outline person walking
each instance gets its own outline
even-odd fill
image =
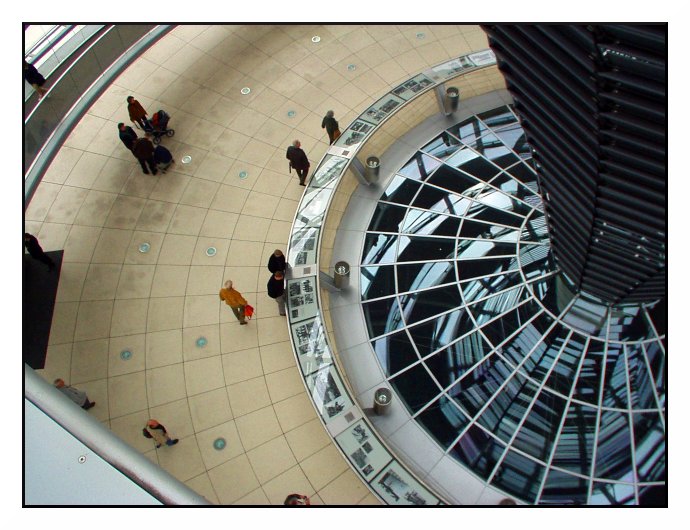
[[[276,271],[269,280],[267,284],[267,290],[268,296],[274,299],[278,305],[280,315],[285,317],[285,297],[284,299],[285,286],[284,273],[281,271]]]
[[[310,166],[310,164],[306,154],[301,148],[301,144],[299,140],[294,140],[291,146],[287,147],[286,158],[290,161],[289,164],[290,171],[294,168],[299,178],[299,183],[301,186],[305,186],[305,182]]]
[[[27,82],[31,85],[38,95],[39,101],[49,90],[43,86],[46,80],[35,67],[31,64],[24,60],[23,68],[24,72],[24,77]]]
[[[164,443],[169,446],[175,445],[180,441],[177,438],[173,439],[169,436],[164,426],[154,419],[148,419],[146,426],[143,430],[143,435],[147,438],[151,438],[155,440],[156,444],[156,448],[160,448]]]
[[[89,401],[86,393],[71,386],[66,385],[63,379],[58,378],[54,380],[54,386],[75,403],[85,410],[92,408],[97,403]]]
[[[154,156],[154,148],[153,144],[147,136],[135,140],[132,146],[132,152],[139,162],[143,170],[144,174],[150,174],[145,164],[148,164],[152,174],[156,176],[157,172]]]
[[[174,161],[173,157],[171,153],[168,149],[163,146],[159,144],[155,147],[153,155],[154,159],[157,169],[165,173],[169,167]]]
[[[43,250],[36,237],[28,233],[24,233],[24,246],[32,258],[44,263],[48,266],[48,270],[50,271],[54,270],[56,266],[54,262]]]
[[[125,147],[131,151],[134,143],[138,138],[137,134],[131,127],[127,126],[123,123],[118,123],[119,138],[125,146]]]
[[[138,101],[132,96],[128,96],[127,99],[129,116],[131,121],[138,124],[141,128],[145,130],[150,127],[147,122],[146,118],[148,113]]]
[[[233,287],[233,282],[229,280],[225,282],[224,287],[220,290],[219,295],[220,299],[224,301],[232,310],[241,325],[247,324],[245,317],[245,307],[247,303],[246,299],[237,291]]]
[[[279,271],[284,273],[286,270],[286,259],[282,251],[277,248],[269,258],[268,265],[268,270],[272,273]]]
[[[329,138],[329,143],[333,144],[341,134],[338,123],[335,119],[333,110],[329,110],[326,114],[322,121],[322,129],[325,128],[328,134]]]

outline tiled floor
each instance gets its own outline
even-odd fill
[[[319,123],[327,110],[333,109],[342,129],[386,91],[429,66],[487,46],[486,36],[477,26],[195,26],[178,26],[127,69],[93,106],[65,142],[26,211],[26,231],[36,234],[45,250],[65,249],[46,366],[41,372],[48,382],[59,376],[85,391],[98,405],[88,412],[133,446],[215,504],[280,504],[289,492],[305,493],[317,504],[375,504],[379,503],[346,463],[320,423],[306,393],[294,361],[285,320],[265,292],[268,258],[275,248],[285,249],[295,208],[304,189],[288,171],[285,148],[297,137],[315,167],[327,148],[327,138]],[[178,161],[167,174],[146,175],[117,137],[116,123],[128,121],[125,98],[132,93],[149,112],[166,109],[176,136],[162,140]],[[256,309],[255,319],[242,328],[217,294],[224,280],[229,278]],[[140,432],[148,417],[158,418],[181,443],[158,450]],[[222,436],[228,444],[222,452],[213,449],[213,440]],[[125,348],[133,353],[130,361],[119,358]],[[140,243],[150,243],[149,253],[138,252]],[[208,341],[202,349],[195,344],[200,336]],[[211,245],[218,250],[212,258],[205,253]],[[185,154],[193,157],[190,164],[180,163]],[[252,88],[248,96],[239,92],[244,86]]]

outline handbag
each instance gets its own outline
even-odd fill
[[[244,310],[244,314],[247,319],[251,319],[254,313],[254,309],[251,305],[247,304],[246,303]]]

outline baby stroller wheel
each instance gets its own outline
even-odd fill
[[[156,145],[160,144],[161,140],[160,136],[157,135],[153,137],[152,141],[154,145]]]
[[[169,129],[166,131],[166,135],[169,137],[170,137],[174,136],[175,132],[175,130],[173,129]]]

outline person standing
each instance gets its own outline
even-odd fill
[[[38,95],[39,101],[49,90],[43,86],[46,80],[35,67],[31,64],[24,60],[23,68],[24,72],[24,77],[27,82],[31,85]]]
[[[147,115],[147,111],[143,107],[133,96],[128,96],[127,99],[129,116],[131,121],[138,124],[141,128],[145,130],[149,127],[146,119]]]
[[[306,154],[301,148],[301,144],[299,140],[294,140],[291,146],[287,147],[286,158],[290,161],[289,166],[290,170],[294,168],[299,178],[299,184],[305,187],[305,182],[310,166],[310,164]]]
[[[179,441],[179,439],[172,439],[168,434],[164,426],[154,419],[148,419],[146,426],[143,430],[143,434],[145,437],[154,439],[156,443],[156,448],[160,448],[164,443],[169,446],[176,445]]]
[[[132,146],[132,152],[139,162],[145,174],[150,174],[145,164],[148,164],[152,174],[156,176],[157,172],[154,156],[154,145],[148,137],[142,137],[135,140]]]
[[[64,379],[58,378],[54,380],[54,386],[75,403],[85,410],[92,408],[97,403],[89,401],[86,393],[71,386],[65,385]]]
[[[51,258],[44,252],[36,237],[28,233],[24,233],[24,246],[32,258],[44,263],[48,266],[48,270],[51,271],[55,269],[55,264]]]
[[[241,325],[247,324],[245,317],[245,307],[247,303],[246,299],[237,291],[233,287],[233,282],[229,280],[225,282],[224,287],[220,290],[219,295],[220,299],[224,301],[232,310]]]
[[[329,138],[329,143],[333,144],[341,134],[338,123],[335,119],[333,110],[329,110],[326,114],[322,121],[322,129],[325,128],[328,134]]]
[[[127,126],[123,123],[118,123],[119,137],[125,147],[131,151],[134,143],[138,138],[137,134],[131,127]]]
[[[279,271],[284,273],[286,270],[286,259],[282,251],[277,248],[269,258],[268,265],[268,270],[272,273]]]
[[[157,169],[165,173],[171,164],[175,162],[172,155],[168,149],[159,144],[155,147],[153,156]]]
[[[285,298],[284,300],[285,284],[284,275],[282,271],[276,271],[269,280],[267,284],[267,290],[268,296],[274,299],[278,305],[280,315],[285,317]]]

